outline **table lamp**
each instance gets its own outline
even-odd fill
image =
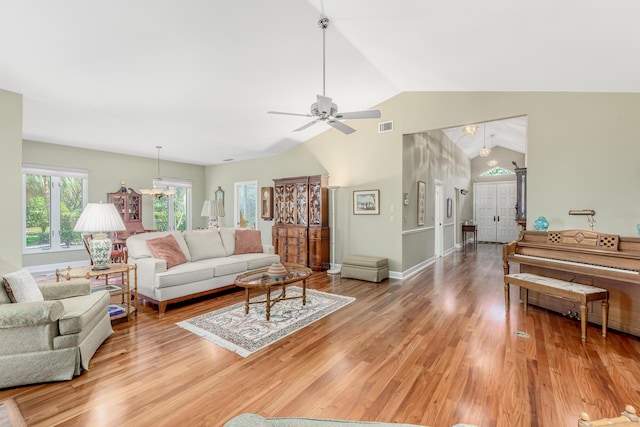
[[[101,203],[88,203],[85,207],[74,228],[74,232],[89,233],[94,233],[89,244],[89,250],[93,265],[92,270],[104,270],[109,269],[109,265],[112,248],[112,243],[105,232],[121,231],[126,229],[124,222],[113,204],[99,202]]]
[[[215,228],[218,229],[219,227],[218,217],[223,217],[225,214],[223,203],[221,200],[205,200],[201,213],[201,216],[209,217],[208,229],[210,230]]]

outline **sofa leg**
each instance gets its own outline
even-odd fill
[[[167,302],[159,302],[158,305],[159,317],[160,317],[164,316],[166,309],[167,306]]]

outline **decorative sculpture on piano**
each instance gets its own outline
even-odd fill
[[[578,215],[587,216],[587,220],[589,227],[590,230],[593,230],[594,224],[596,222],[594,217],[596,213],[595,210],[590,210],[586,209],[588,210],[569,210],[569,215]]]

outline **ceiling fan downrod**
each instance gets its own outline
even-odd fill
[[[323,48],[322,52],[323,64],[323,90],[322,92],[323,96],[326,96],[325,91],[325,87],[326,81],[325,83],[326,69],[326,56],[325,52],[326,40],[325,41],[326,35],[326,30],[329,24],[329,18],[323,16],[318,20],[318,25],[323,31]]]

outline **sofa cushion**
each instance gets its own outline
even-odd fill
[[[219,233],[223,243],[225,250],[227,256],[233,255],[235,252],[235,233],[236,229],[230,228],[220,228]]]
[[[44,298],[33,276],[26,270],[23,269],[10,273],[4,275],[4,285],[11,301],[15,303],[39,301],[44,301]]]
[[[166,232],[155,232],[136,234],[128,237],[126,242],[127,248],[128,256],[135,259],[144,258],[153,258],[154,256],[146,244],[146,241],[152,239],[169,235],[172,235],[178,243],[185,257],[190,261],[191,257],[188,247],[181,232],[177,231],[168,231]]]
[[[175,266],[186,263],[187,259],[174,236],[170,235],[147,240],[146,244],[153,255],[153,257],[165,260],[167,263],[167,268],[170,269]]]
[[[204,259],[223,257],[227,255],[219,233],[217,230],[188,230],[183,233],[184,238],[188,246],[192,261],[198,261]]]
[[[259,254],[253,253],[249,254],[245,254],[235,255],[228,258],[235,261],[242,261],[246,262],[246,266],[247,270],[253,270],[268,267],[275,263],[280,263],[279,255],[271,254],[267,254],[261,253]]]
[[[179,265],[171,269],[161,273],[157,273],[155,277],[155,282],[154,286],[158,288],[163,288],[182,285],[210,279],[214,277],[214,269],[202,261],[192,262]]]
[[[263,252],[261,236],[260,230],[242,229],[237,229],[235,235],[235,254],[259,253]]]
[[[107,311],[107,307],[109,303],[109,292],[104,290],[85,295],[58,300],[64,305],[64,313],[59,320],[59,328],[60,334],[65,335],[80,333],[94,318]]]

